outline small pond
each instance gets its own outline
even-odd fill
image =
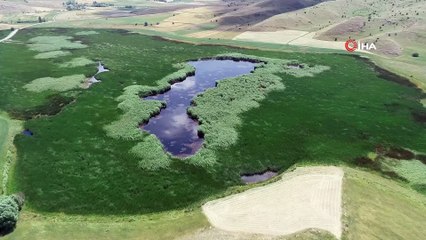
[[[196,71],[194,76],[187,77],[184,81],[173,84],[170,90],[164,93],[146,97],[143,100],[160,100],[166,102],[166,108],[162,109],[160,113],[149,120],[149,122],[141,127],[150,133],[156,135],[164,146],[165,150],[175,156],[182,157],[186,157],[195,154],[198,149],[202,146],[203,140],[198,134],[198,122],[188,116],[187,110],[195,96],[203,92],[207,89],[215,87],[217,81],[242,75],[251,73],[255,67],[255,63],[242,61],[222,60],[201,60],[188,63],[195,67]]]
[[[243,175],[241,177],[242,182],[243,182],[246,184],[250,184],[262,182],[274,177],[277,176],[278,173],[274,171],[268,171],[261,173],[257,174]]]

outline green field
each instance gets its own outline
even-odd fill
[[[26,197],[25,209],[17,229],[9,239],[56,239],[78,228],[70,237],[74,239],[89,239],[100,236],[106,239],[126,238],[131,239],[166,239],[207,226],[206,220],[198,210],[199,205],[209,199],[231,193],[241,185],[240,174],[276,169],[283,172],[295,164],[352,164],[355,158],[365,156],[379,145],[398,146],[426,153],[426,125],[412,116],[424,116],[426,112],[420,101],[425,96],[420,90],[393,82],[375,72],[372,64],[351,56],[327,53],[284,52],[262,51],[205,44],[194,45],[169,41],[119,30],[93,30],[98,34],[86,33],[84,29],[22,29],[12,43],[0,45],[1,62],[0,67],[0,110],[8,112],[10,117],[25,120],[25,126],[35,133],[33,137],[17,134],[14,143],[18,152],[8,178],[7,193],[23,191]],[[225,81],[196,99],[197,106],[191,109],[191,113],[202,119],[207,144],[198,155],[185,160],[175,159],[160,151],[132,153],[133,149],[147,139],[147,134],[138,133],[136,121],[134,125],[135,138],[112,137],[107,127],[126,116],[129,105],[122,105],[126,89],[158,90],[167,86],[167,82],[159,81],[175,76],[182,65],[175,64],[198,58],[213,57],[221,54],[240,56],[230,53],[240,53],[253,59],[262,59],[269,63],[249,76]],[[374,239],[373,234],[385,234],[389,226],[381,223],[403,213],[406,218],[414,216],[413,221],[422,222],[423,205],[416,203],[425,200],[407,187],[388,179],[382,193],[380,187],[365,186],[366,182],[377,182],[379,186],[383,185],[379,179],[358,171],[348,169],[349,175],[345,184],[349,184],[348,221],[355,221],[346,234],[347,239]],[[401,207],[389,212],[389,216],[381,212],[377,228],[368,229],[372,215],[360,223],[355,216],[364,215],[363,200],[354,196],[366,196],[370,207],[387,206],[383,211],[400,203]],[[103,81],[87,89],[80,88],[72,76],[92,77],[96,72],[97,61],[101,61],[111,70],[96,77]],[[9,117],[0,117],[0,152],[2,157],[10,146],[7,134],[11,122]],[[140,167],[146,156],[153,156],[168,163],[154,171]],[[293,72],[282,68],[289,61],[306,64],[302,72]],[[408,233],[409,225],[391,228],[397,234],[415,237],[419,232]],[[36,59],[38,53],[69,52],[66,56],[56,55],[48,59]],[[161,149],[159,141],[149,141],[151,149]],[[403,189],[404,195],[398,197],[395,189]],[[132,100],[138,107],[139,101],[136,94]],[[374,202],[380,196],[385,196],[383,201]],[[388,224],[399,224],[400,218]],[[140,112],[140,121],[147,114]],[[133,123],[137,116],[124,123]],[[70,78],[72,86],[64,85]],[[3,166],[7,158],[0,157]],[[400,170],[406,172],[412,165]],[[169,210],[179,210],[176,214]]]
[[[6,187],[9,180],[8,177],[10,170],[13,169],[14,160],[16,159],[16,150],[13,144],[13,137],[21,131],[22,131],[22,123],[19,121],[10,119],[10,117],[5,113],[0,111],[0,171],[2,175],[0,189],[0,193],[4,194],[8,193]]]
[[[4,119],[0,114],[0,165],[0,169],[3,169],[4,162],[5,162],[8,145],[9,127],[9,123],[7,119]]]
[[[342,239],[367,239],[371,240],[388,239],[423,239],[426,234],[426,229],[422,226],[426,219],[426,198],[412,190],[408,189],[405,185],[367,172],[346,168],[345,173],[343,201],[344,201],[344,216],[345,232]]]
[[[400,236],[415,240],[420,240],[426,233],[421,224],[425,221],[426,201],[425,197],[409,189],[405,185],[389,179],[385,179],[377,174],[346,167],[343,189],[344,214],[343,221],[345,227],[342,239],[348,240],[369,239],[401,239]],[[61,214],[42,214],[25,211],[21,216],[17,229],[4,239],[15,239],[19,240],[34,239],[44,239],[48,240],[61,239],[112,239],[165,239],[173,239],[184,235],[195,236],[187,239],[198,239],[197,231],[208,231],[209,227],[207,220],[199,210],[187,213],[179,212],[171,212],[142,216],[111,217],[105,216],[73,216]],[[285,240],[318,240],[335,239],[334,237],[320,231],[308,231],[276,239]],[[259,240],[263,238],[252,237],[253,240]],[[211,235],[214,240],[220,236]]]
[[[88,46],[87,48],[71,49],[72,55],[50,59],[34,59],[38,53],[18,44],[0,45],[1,55],[15,60],[1,62],[0,73],[2,82],[0,108],[17,118],[28,119],[41,115],[57,114],[49,117],[37,117],[26,122],[25,126],[34,132],[34,137],[16,136],[15,143],[18,150],[18,161],[9,182],[9,192],[20,191],[25,192],[28,208],[44,212],[60,212],[78,214],[129,214],[148,213],[183,208],[196,207],[207,198],[221,193],[231,186],[240,184],[239,175],[243,173],[262,171],[268,168],[284,170],[297,162],[331,163],[350,162],[355,158],[371,152],[377,144],[402,146],[422,152],[426,152],[426,129],[424,123],[413,121],[412,112],[424,114],[424,110],[419,102],[422,92],[378,77],[371,65],[350,56],[327,54],[320,54],[269,52],[216,46],[195,46],[187,44],[163,41],[150,37],[114,30],[95,30],[100,34],[86,35],[74,35],[82,29],[34,29],[21,31],[14,40],[24,43],[37,36],[70,36]],[[307,64],[328,66],[332,69],[318,74],[314,77],[297,77],[284,73],[277,73],[286,89],[272,92],[259,102],[259,107],[248,109],[237,116],[240,122],[234,127],[238,137],[236,143],[221,150],[205,147],[217,162],[212,166],[197,166],[196,159],[180,160],[172,159],[169,168],[149,172],[138,167],[140,159],[128,151],[139,142],[135,140],[119,140],[108,137],[104,127],[119,119],[122,113],[118,108],[116,98],[123,94],[123,88],[132,85],[156,85],[156,81],[175,71],[174,64],[201,57],[208,57],[233,52],[265,57],[296,60]],[[48,77],[57,78],[79,74],[90,76],[95,73],[96,64],[65,68],[63,64],[77,57],[103,61],[111,71],[100,75],[102,82],[87,90],[75,89],[60,93],[50,90],[39,92],[29,92],[23,86],[37,79]],[[60,50],[69,50],[65,45]]]
[[[121,239],[128,239],[165,240],[191,233],[196,230],[208,226],[207,220],[199,210],[192,213],[172,212],[141,217],[136,216],[134,217],[121,218],[115,217],[113,219],[109,217],[79,217],[55,215],[44,215],[28,212],[21,214],[21,218],[17,228],[13,233],[5,237],[5,239],[18,240],[34,239],[53,240],[61,239],[65,240],[80,239],[106,239],[110,240]]]

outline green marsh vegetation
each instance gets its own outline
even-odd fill
[[[43,59],[56,58],[66,56],[72,53],[69,51],[63,51],[68,50],[86,48],[87,46],[79,42],[73,42],[72,39],[74,38],[67,36],[39,36],[28,40],[28,46],[31,50],[41,52],[33,57],[37,59]]]
[[[0,194],[7,194],[7,185],[8,181],[9,173],[15,162],[16,158],[16,149],[13,143],[13,139],[15,135],[22,131],[22,122],[18,120],[12,120],[5,112],[0,112],[0,173],[2,174],[0,190]]]
[[[66,76],[59,78],[45,77],[36,79],[25,85],[23,87],[29,91],[37,92],[41,92],[49,90],[60,92],[66,91],[80,87],[83,83],[86,77],[82,74],[67,76]]]
[[[46,59],[57,58],[66,56],[71,55],[71,52],[67,51],[63,51],[59,50],[58,51],[54,51],[44,52],[38,54],[34,56],[34,58],[39,59]]]
[[[94,64],[94,61],[91,60],[84,57],[78,57],[70,60],[70,61],[59,64],[60,67],[66,68],[70,67],[68,68],[80,67],[89,65]]]
[[[29,44],[28,45],[30,49],[36,51],[40,52],[44,52],[55,51],[65,49],[73,49],[86,48],[87,46],[78,42],[76,42],[70,41],[74,38],[67,36],[37,36],[39,37],[35,37],[28,40]]]
[[[270,168],[285,170],[296,162],[333,164],[350,163],[355,157],[364,156],[378,144],[402,146],[422,152],[426,151],[425,124],[414,120],[412,113],[425,111],[419,101],[423,94],[418,90],[379,78],[368,63],[344,55],[270,52],[213,46],[199,46],[163,41],[149,37],[116,30],[95,30],[100,34],[75,36],[79,30],[57,29],[25,30],[16,36],[16,41],[25,42],[37,36],[70,36],[88,47],[71,50],[72,55],[54,59],[33,59],[37,52],[16,44],[5,44],[0,46],[1,55],[15,60],[0,63],[1,90],[0,108],[19,117],[23,113],[32,114],[24,125],[35,133],[33,137],[18,135],[15,139],[18,160],[9,179],[8,189],[12,192],[22,191],[26,194],[28,208],[45,212],[59,212],[79,214],[136,214],[195,207],[206,198],[223,192],[230,187],[240,184],[240,173],[257,172]],[[138,98],[141,92],[159,89],[159,80],[178,72],[174,65],[193,59],[212,57],[231,52],[284,61],[293,60],[308,67],[327,66],[330,70],[313,72],[314,76],[298,76],[290,72],[298,69],[281,70],[272,74],[261,67],[256,82],[258,90],[242,83],[251,79],[243,77],[241,82],[229,80],[220,83],[218,88],[209,90],[195,100],[196,105],[190,110],[198,115],[204,128],[215,126],[226,127],[221,121],[230,121],[232,136],[224,142],[217,142],[217,147],[206,137],[206,147],[195,156],[186,160],[175,159],[160,151],[161,145],[151,137],[148,145],[139,145],[148,138],[137,127],[138,116],[142,119],[163,107],[161,101],[145,107]],[[59,65],[77,57],[102,61],[111,71],[101,77],[103,83],[86,90],[76,89],[60,93],[55,91],[31,92],[22,87],[35,79],[46,77],[58,78],[75,74],[93,75],[95,71],[92,65],[64,68]],[[61,106],[62,111],[52,116],[34,118],[41,109],[52,109],[52,98],[75,98],[72,104]],[[146,170],[140,165],[141,159],[135,152],[140,153],[150,145],[151,152],[142,157],[151,158],[156,155],[162,163],[156,171]],[[201,108],[205,104],[218,104],[222,101],[228,103],[238,111],[209,113]],[[235,98],[240,95],[231,91],[232,87],[240,87],[249,96],[244,103]],[[127,115],[126,111],[136,105],[135,113]],[[268,94],[256,94],[264,86]],[[128,92],[130,97],[119,99]],[[107,129],[118,122],[115,128]]]

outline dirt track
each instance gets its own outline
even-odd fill
[[[245,192],[222,199],[209,202],[202,207],[204,212],[212,225],[220,229],[233,232],[253,233],[271,235],[285,235],[290,234],[311,228],[315,228],[329,231],[339,239],[342,231],[341,220],[341,203],[343,171],[339,168],[335,167],[308,167],[297,169],[293,172],[284,175],[282,180],[266,186],[252,189]]]

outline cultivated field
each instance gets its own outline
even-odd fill
[[[248,31],[238,35],[232,39],[237,40],[259,42],[263,42],[279,44],[285,44],[297,46],[310,47],[332,49],[341,51],[345,51],[345,42],[339,41],[324,41],[315,39],[315,33],[305,32],[307,31],[291,30],[280,30],[282,31],[268,32],[258,32]],[[361,50],[358,52],[367,53],[371,52]]]
[[[254,233],[258,233],[268,235],[284,235],[291,234],[308,229],[313,228],[325,230],[334,234],[337,238],[341,237],[342,230],[341,217],[342,213],[341,208],[343,171],[335,167],[308,167],[304,168],[298,168],[292,172],[284,175],[281,180],[266,186],[252,189],[245,192],[222,199],[216,200],[203,205],[203,211],[213,226],[223,230],[239,232]]]

